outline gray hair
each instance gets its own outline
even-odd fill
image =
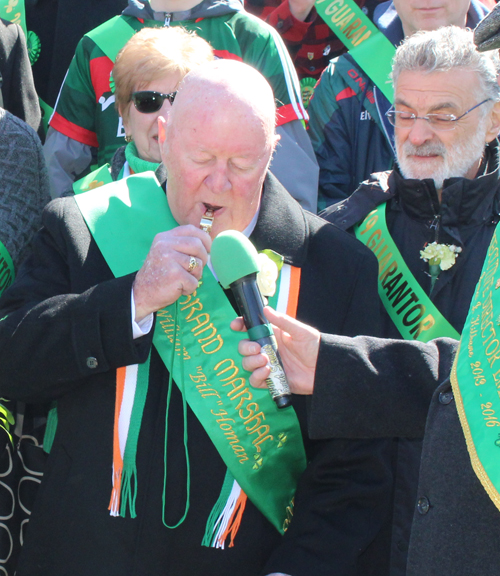
[[[431,31],[420,31],[407,38],[397,49],[393,62],[391,77],[395,86],[402,71],[420,71],[428,73],[449,71],[453,69],[465,69],[478,73],[479,79],[480,99],[490,98],[493,102],[500,101],[500,87],[497,82],[497,78],[500,67],[500,61],[496,50],[483,53],[478,52],[474,43],[472,31],[454,26],[447,26]]]

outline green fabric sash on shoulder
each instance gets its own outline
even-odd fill
[[[385,214],[386,206],[385,202],[371,212],[367,216],[355,229],[355,236],[374,253],[379,263],[378,293],[384,307],[404,339],[409,340],[413,339],[425,342],[438,337],[448,337],[460,340],[460,335],[444,317],[421,287],[409,269],[391,236],[387,227]]]
[[[351,56],[390,102],[393,103],[393,89],[390,77],[393,58],[396,50],[394,46],[363,12],[353,0],[316,0],[315,6],[318,13],[325,22],[344,44],[348,49]]]
[[[91,38],[103,53],[113,62],[114,62],[118,53],[128,41],[132,38],[136,31],[127,21],[123,16],[119,15],[112,18],[85,35]]]
[[[7,249],[0,240],[0,296],[3,291],[11,285],[14,279],[14,265],[11,257]]]
[[[451,381],[458,412],[474,471],[494,504],[500,511],[500,323],[500,293],[499,252],[500,231],[498,224],[489,247],[464,328],[459,348],[452,370]]]
[[[0,17],[6,20],[11,22],[16,23],[21,27],[27,39],[26,17],[25,6],[25,0],[6,0],[0,4]]]
[[[299,423],[293,408],[278,411],[267,390],[253,389],[248,383],[249,374],[243,370],[237,346],[241,336],[229,329],[229,322],[235,315],[234,310],[207,266],[199,287],[193,294],[179,299],[178,336],[174,344],[174,304],[157,313],[153,343],[196,416],[202,424],[228,468],[250,499],[281,533],[285,530],[293,513],[293,499],[298,478],[307,465]],[[96,242],[116,278],[137,271],[145,260],[154,236],[177,225],[170,211],[166,197],[152,172],[132,176],[87,193],[79,194],[75,199]],[[174,366],[170,365],[173,345],[177,354]]]

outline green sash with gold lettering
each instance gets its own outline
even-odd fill
[[[450,337],[458,340],[460,335],[443,316],[416,280],[403,259],[387,228],[385,214],[386,204],[385,202],[367,215],[365,219],[355,230],[356,237],[374,253],[379,264],[378,294],[385,308],[403,338],[409,340],[413,339],[425,342],[438,337]]]
[[[392,62],[396,48],[362,11],[353,0],[316,0],[315,6],[318,13],[325,22],[344,44],[348,48],[349,53],[389,101],[393,103],[393,89],[390,77]]]
[[[500,322],[499,225],[496,226],[473,298],[451,374],[451,381],[458,412],[474,471],[488,494],[500,511]]]
[[[250,499],[281,533],[287,526],[298,477],[305,468],[306,460],[299,423],[293,408],[278,411],[267,390],[253,389],[248,383],[249,374],[243,370],[236,346],[241,336],[230,330],[229,323],[236,313],[207,266],[204,271],[203,279],[195,293],[179,300],[177,333],[174,326],[175,304],[158,312],[153,343],[194,413],[201,422],[228,468]],[[152,172],[139,174],[78,195],[75,199],[96,242],[116,278],[137,271],[144,262],[153,239],[157,233],[174,228],[177,224],[171,214],[166,197]]]
[[[27,37],[26,20],[25,8],[25,4],[24,0],[5,0],[0,3],[0,17],[6,20],[20,25],[26,37]]]

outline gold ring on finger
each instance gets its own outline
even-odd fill
[[[191,255],[187,271],[190,273],[195,269],[198,264],[198,262],[196,258],[192,256]]]

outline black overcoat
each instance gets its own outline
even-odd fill
[[[111,490],[112,439],[116,367],[144,362],[151,347],[152,334],[132,340],[130,293],[135,274],[114,279],[87,228],[72,197],[54,200],[44,212],[44,227],[36,239],[33,254],[0,304],[0,395],[33,401],[57,399],[59,424],[19,565],[18,576],[115,576],[164,574],[170,576],[246,576],[279,571],[294,575],[330,575],[335,564],[342,574],[356,574],[359,555],[365,552],[378,529],[372,526],[371,514],[359,510],[359,500],[371,498],[377,511],[386,504],[378,499],[386,474],[377,457],[377,441],[306,441],[311,471],[319,460],[328,463],[329,474],[314,493],[298,488],[293,527],[283,539],[249,501],[234,547],[223,550],[201,547],[207,518],[219,494],[226,468],[200,423],[188,409],[187,421],[191,484],[190,509],[184,524],[172,531],[162,525],[162,499],[164,472],[165,406],[169,375],[153,349],[150,382],[138,446],[138,518],[111,518],[107,509]],[[258,249],[273,249],[303,271],[297,317],[325,331],[351,335],[375,332],[378,321],[376,286],[377,263],[364,247],[344,232],[303,210],[270,174],[265,183],[258,220],[251,238]],[[166,522],[172,525],[182,516],[187,496],[180,393],[174,385],[169,415],[168,474],[165,508]],[[306,438],[306,418],[303,398],[296,398],[296,409]]]
[[[353,339],[336,336],[324,336],[321,344],[313,398],[311,404],[310,435],[314,438],[344,437],[377,438],[387,436],[424,437],[416,504],[408,552],[407,576],[473,576],[485,574],[500,574],[500,549],[497,542],[500,529],[500,512],[491,500],[473,470],[452,392],[449,376],[457,344],[455,340],[442,338],[426,343],[360,337]],[[315,490],[312,482],[309,490]]]

